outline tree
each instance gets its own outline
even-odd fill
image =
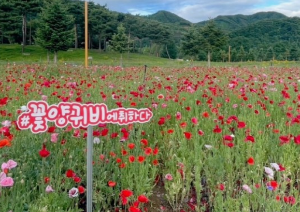
[[[207,52],[208,66],[209,67],[210,67],[210,63],[211,55],[212,52],[219,49],[224,46],[227,42],[227,37],[221,30],[217,28],[216,24],[212,21],[209,21],[204,27],[200,29],[200,34],[198,38],[199,40],[199,47],[201,47]]]
[[[128,46],[128,38],[125,33],[125,29],[122,24],[120,24],[117,29],[117,34],[114,34],[112,38],[112,49],[115,51],[119,52],[121,55],[121,68],[122,66],[122,56],[123,52],[127,50]]]
[[[184,54],[191,57],[192,60],[196,58],[197,58],[198,54],[200,53],[201,49],[198,38],[199,34],[196,28],[194,27],[193,27],[189,29],[189,30],[185,35],[182,41],[181,49]]]
[[[238,54],[239,59],[242,63],[244,61],[246,54],[246,53],[243,46],[240,46],[240,48]]]
[[[170,40],[168,44],[166,44],[165,48],[163,48],[161,55],[161,57],[166,58],[172,59],[176,59],[177,55],[177,49],[175,44],[174,41]]]
[[[24,52],[24,49],[27,43],[27,21],[28,15],[36,14],[36,13],[40,12],[41,5],[41,1],[39,0],[22,0],[24,1],[16,0],[11,0],[12,4],[13,2],[14,9],[22,18],[22,52]]]
[[[57,51],[67,51],[73,42],[73,16],[68,15],[66,7],[59,0],[55,0],[50,3],[46,5],[45,9],[43,9],[40,20],[40,24],[37,33],[37,43],[41,46],[49,51],[54,53],[54,63],[57,63]]]
[[[182,51],[186,54],[194,57],[200,53],[200,50],[203,50],[207,52],[208,67],[210,67],[211,54],[213,51],[221,49],[227,42],[227,36],[219,29],[218,29],[213,21],[209,21],[205,26],[199,29],[192,27],[189,31],[185,36],[182,43]]]
[[[17,42],[22,38],[20,37],[21,31],[21,23],[18,21],[19,17],[17,12],[14,8],[13,2],[11,2],[6,0],[4,1],[0,1],[0,29],[2,38],[2,43],[8,42],[8,43],[12,44]]]
[[[106,7],[98,5],[97,5],[91,9],[89,21],[90,25],[89,29],[91,29],[90,32],[98,36],[98,48],[100,52],[101,50],[101,42],[104,37],[104,45],[105,47],[106,37],[108,34],[109,36],[109,31],[113,28],[115,28],[114,24],[115,24],[113,15],[112,14]]]
[[[74,48],[77,49],[80,43],[79,38],[84,38],[84,30],[79,30],[84,28],[84,4],[82,1],[78,0],[74,0],[70,2],[69,7],[69,12],[73,15],[74,19]],[[85,39],[80,40],[83,42],[84,40]]]

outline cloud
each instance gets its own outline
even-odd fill
[[[110,10],[112,10],[127,13],[145,15],[152,14],[160,10],[166,10],[174,13],[194,23],[209,19],[210,18],[214,18],[219,15],[229,15],[242,14],[247,15],[262,11],[276,11],[284,14],[288,16],[300,16],[300,0],[285,0],[287,1],[279,0],[233,0],[229,1],[219,0],[180,0],[182,1],[174,0],[94,0],[95,3],[99,3],[101,5],[107,5]]]
[[[286,1],[279,3],[280,4],[268,6],[264,8],[264,11],[275,11],[286,15],[287,16],[292,17],[296,16],[300,16],[300,1],[298,0],[288,0],[290,1]],[[258,11],[260,10],[255,10]]]

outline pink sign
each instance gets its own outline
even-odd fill
[[[43,101],[30,101],[27,105],[28,111],[24,112],[19,116],[17,120],[17,124],[20,129],[30,129],[34,133],[45,132],[48,128],[48,122],[54,122],[57,127],[61,128],[66,127],[69,123],[74,128],[93,126],[97,125],[101,123],[110,123],[122,125],[125,125],[133,123],[144,123],[148,122],[152,118],[153,114],[148,108],[141,109],[127,108],[120,108],[116,109],[108,110],[107,105],[102,103],[100,104],[82,104],[74,102],[62,102],[56,105],[54,104],[49,106],[47,102]]]

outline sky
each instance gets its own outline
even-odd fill
[[[217,17],[219,15],[234,15],[238,14],[249,15],[263,11],[275,11],[284,14],[289,17],[300,16],[300,0],[89,0],[102,5],[107,5],[109,10],[132,14],[147,15],[155,13],[160,10],[165,10],[173,13],[193,23],[195,23]]]

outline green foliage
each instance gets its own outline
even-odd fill
[[[244,50],[249,53],[251,48],[252,54],[256,55],[257,60],[273,60],[273,58],[279,60],[299,60],[300,55],[299,52],[299,48],[300,46],[298,42],[300,39],[299,33],[300,35],[300,18],[284,18],[286,19],[270,20],[261,21],[235,31],[229,34],[230,40],[230,45],[234,49],[238,50],[243,46]],[[232,57],[233,61],[239,61],[240,58]],[[245,59],[253,60],[253,57]]]
[[[154,14],[147,16],[149,19],[158,21],[162,23],[168,23],[181,25],[186,26],[190,26],[191,24],[192,23],[180,17],[173,13],[167,11],[161,10],[163,11],[159,11]]]
[[[189,29],[189,30],[186,34],[182,41],[182,44],[181,49],[184,54],[192,57],[196,57],[200,50],[200,45],[197,38],[198,38],[198,33],[196,28],[194,27],[193,27]]]
[[[122,24],[120,24],[117,29],[117,34],[114,34],[112,38],[112,46],[113,50],[118,52],[121,53],[122,53],[128,49],[128,38],[125,33],[125,29]]]
[[[177,55],[177,48],[174,42],[170,41],[169,43],[165,45],[165,49],[164,47],[161,54],[161,57],[166,58],[176,59]]]
[[[89,21],[89,48],[109,51],[109,44],[117,30],[118,25],[122,23],[125,28],[125,33],[128,37],[127,44],[127,51],[143,54],[150,54],[162,57],[169,57],[166,50],[166,44],[171,58],[175,58],[176,50],[182,47],[178,54],[180,58],[192,57],[198,60],[206,60],[208,51],[213,51],[212,60],[217,61],[227,61],[228,47],[214,49],[208,40],[217,41],[216,34],[211,38],[197,35],[198,39],[190,39],[194,31],[199,34],[200,28],[210,26],[210,21],[200,22],[194,25],[175,14],[165,11],[159,11],[154,14],[146,16],[126,14],[110,11],[107,7],[90,1],[88,5]],[[69,21],[65,21],[60,25],[61,18],[53,19],[58,14],[52,14],[53,18],[52,25],[56,30],[52,32],[45,24],[37,24],[45,22],[45,9],[41,15],[42,8],[46,8],[53,1],[47,0],[28,0],[24,1],[14,0],[0,0],[0,44],[19,44],[30,45],[39,42],[41,46],[51,51],[58,49],[65,50],[72,46],[79,48],[84,48],[84,0],[59,0],[63,12]],[[298,42],[300,38],[300,18],[288,18],[284,15],[276,12],[260,12],[252,15],[243,15],[219,16],[213,19],[214,25],[223,32],[227,33],[232,51],[231,60],[235,62],[243,60],[247,61],[260,60],[300,60],[300,46]],[[244,54],[239,52],[243,46]],[[66,42],[57,42],[66,38]],[[69,20],[72,15],[75,21]],[[21,52],[27,52],[23,48]],[[36,32],[39,26],[39,33]]]
[[[17,11],[12,7],[14,6],[12,2],[5,0],[0,2],[0,32],[2,39],[1,38],[1,43],[7,42],[11,44],[16,43],[17,41],[21,39],[21,33],[22,35],[21,28],[21,22],[18,21],[19,17]]]
[[[213,21],[209,21],[200,31],[199,42],[203,49],[207,51],[207,52],[211,52],[224,46],[227,42],[227,37],[216,25]]]
[[[281,19],[286,18],[286,16],[280,13],[274,12],[259,12],[252,15],[243,15],[239,14],[237,15],[217,16],[217,17],[213,19],[216,24],[218,27],[226,32],[231,32],[254,23],[264,20],[270,20]],[[198,26],[204,26],[210,21],[203,21],[196,24]]]
[[[55,0],[47,5],[45,9],[42,12],[40,20],[40,24],[37,33],[37,43],[44,48],[51,52],[64,51],[70,48],[73,41],[73,18],[68,14],[65,6],[59,1]]]
[[[201,50],[206,52],[209,54],[214,51],[221,48],[222,47],[226,44],[227,40],[227,38],[225,34],[219,29],[218,29],[213,21],[209,21],[204,27],[200,28],[191,28],[191,29],[186,35],[182,43],[182,51],[187,55],[194,57],[198,56],[200,54]],[[209,57],[208,60],[210,61]]]

